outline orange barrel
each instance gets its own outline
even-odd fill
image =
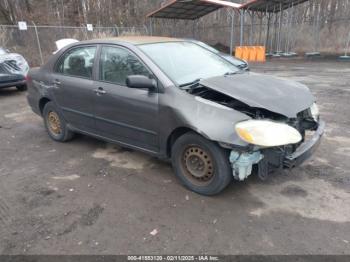
[[[248,47],[249,49],[249,56],[248,60],[253,62],[256,61],[257,57],[257,48],[254,46],[250,46]]]
[[[266,47],[264,46],[261,46],[257,47],[257,57],[256,61],[259,62],[266,62]]]
[[[235,49],[235,57],[241,59],[243,54],[242,55],[243,51],[241,46],[237,46]]]
[[[248,61],[249,59],[249,48],[247,46],[243,46],[242,49],[243,50],[241,59]]]

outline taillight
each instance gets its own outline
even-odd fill
[[[32,78],[28,75],[26,75],[25,78],[26,81],[28,82],[32,80]]]

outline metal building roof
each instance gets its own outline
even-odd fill
[[[290,8],[291,6],[295,6],[308,1],[310,0],[251,0],[241,6],[241,9],[246,9],[244,10],[263,12],[276,13],[280,12],[281,8],[283,10]]]
[[[238,4],[226,1],[220,0],[170,0],[164,5],[160,8],[154,11],[147,15],[147,17],[161,18],[174,19],[195,20],[203,16],[224,7],[229,7],[237,9],[241,8],[241,4]]]

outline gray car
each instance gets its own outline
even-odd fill
[[[324,129],[324,123],[320,119],[315,99],[306,86],[292,81],[242,71],[218,55],[190,41],[178,39],[158,37],[122,37],[118,38],[85,41],[72,44],[61,49],[42,67],[30,70],[28,80],[28,101],[33,111],[43,117],[48,134],[54,140],[62,142],[70,140],[75,133],[81,133],[148,153],[163,159],[171,159],[175,174],[184,185],[195,192],[206,195],[213,195],[219,193],[234,179],[241,181],[253,173],[264,179],[274,170],[298,166],[314,152],[318,145]]]

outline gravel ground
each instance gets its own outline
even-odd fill
[[[327,123],[326,131],[322,144],[313,158],[298,168],[273,174],[264,182],[255,177],[250,177],[246,182],[234,182],[221,195],[214,197],[204,197],[190,192],[181,186],[174,176],[170,165],[143,154],[80,135],[70,143],[58,143],[51,141],[46,133],[41,119],[31,112],[26,102],[26,95],[13,89],[0,90],[0,254],[196,254],[200,253],[229,254],[350,254],[350,64],[332,62],[278,61],[252,66],[252,71],[263,72],[300,81],[308,85],[317,98],[323,118]]]

